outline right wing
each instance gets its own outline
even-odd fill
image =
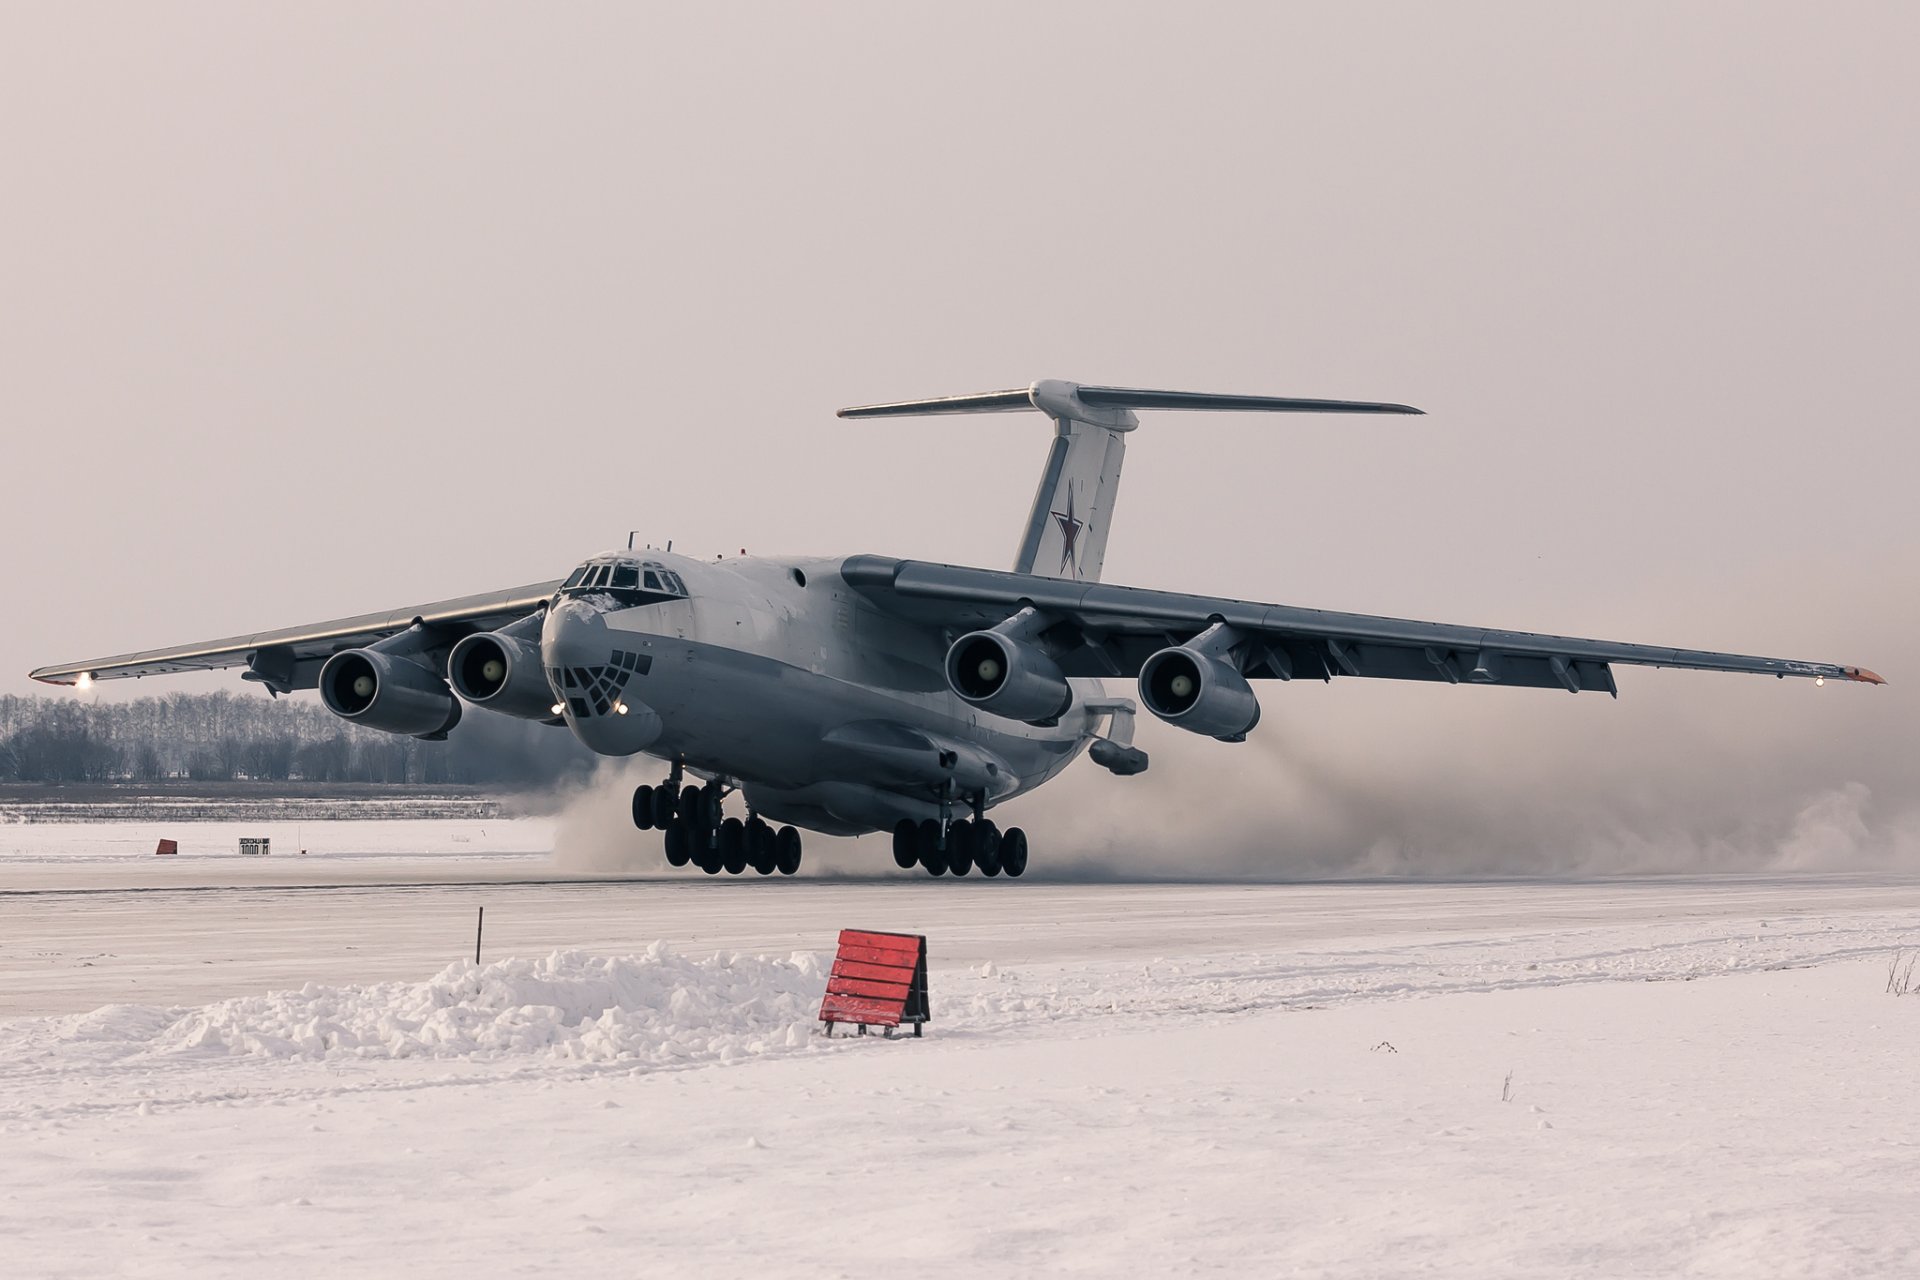
[[[562,583],[555,581],[290,628],[43,667],[29,673],[32,679],[57,685],[244,666],[250,668],[243,678],[261,683],[277,693],[316,688],[320,668],[335,652],[366,646],[420,624],[444,637],[446,646],[473,632],[494,630],[542,609]]]
[[[996,626],[1030,605],[1052,620],[1056,662],[1067,676],[1136,677],[1153,652],[1191,640],[1217,622],[1237,632],[1240,673],[1248,678],[1321,679],[1349,676],[1608,692],[1617,695],[1611,663],[1884,683],[1873,671],[1851,666],[1586,639],[1344,613],[872,556],[854,556],[842,565],[844,579],[882,612],[957,634]]]

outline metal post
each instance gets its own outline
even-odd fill
[[[481,943],[484,924],[484,906],[480,906],[478,910],[474,959],[476,966],[480,964],[481,954]]]

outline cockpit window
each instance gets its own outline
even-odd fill
[[[625,559],[592,560],[580,566],[565,580],[560,592],[567,595],[612,595],[621,607],[630,607],[686,597],[687,591],[682,578],[653,561],[639,562]]]

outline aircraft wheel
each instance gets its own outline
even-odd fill
[[[975,835],[974,852],[976,864],[983,875],[990,877],[997,877],[1003,871],[1000,856],[1002,838],[997,826],[992,820],[982,818],[975,825]]]
[[[950,823],[948,829],[948,843],[947,858],[949,871],[957,877],[968,875],[974,864],[975,831],[970,821],[962,819]]]
[[[744,824],[738,818],[727,818],[720,824],[718,845],[720,860],[728,874],[737,875],[743,872],[747,866],[746,849],[746,838]]]
[[[686,833],[692,851],[690,856],[693,864],[709,875],[717,875],[721,870],[723,865],[719,849],[709,841],[709,833],[682,819],[677,822]]]
[[[642,831],[654,828],[654,788],[648,785],[641,785],[636,788],[632,802],[632,815],[635,826]]]
[[[665,854],[670,866],[681,867],[688,863],[693,852],[692,839],[684,823],[674,821],[665,830]]]
[[[653,789],[652,810],[653,825],[657,828],[665,830],[670,827],[676,815],[676,793],[670,784],[663,784]]]
[[[1026,869],[1028,862],[1028,844],[1026,835],[1022,829],[1015,827],[1007,830],[1002,839],[999,852],[1002,868],[1009,877],[1020,877]]]
[[[691,824],[695,824],[703,813],[701,788],[689,784],[681,792],[678,798],[677,815]]]
[[[746,825],[747,856],[748,864],[760,875],[772,875],[776,869],[775,849],[776,837],[772,828],[761,819],[755,818]]]
[[[918,860],[917,844],[918,838],[918,823],[909,818],[900,820],[896,825],[893,832],[893,856],[897,866],[902,869],[908,869],[914,866]]]
[[[944,875],[947,869],[947,851],[941,848],[941,823],[929,818],[918,825],[916,836],[916,852],[919,863],[931,874],[937,876]]]
[[[802,839],[800,834],[793,826],[783,826],[775,833],[774,846],[775,865],[780,874],[790,876],[798,872],[802,857]]]

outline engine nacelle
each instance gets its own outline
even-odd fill
[[[470,635],[455,645],[448,656],[448,681],[461,698],[484,709],[527,720],[545,721],[555,719],[553,708],[556,698],[543,671],[538,645],[512,635],[494,632]]]
[[[1181,645],[1156,652],[1143,665],[1138,683],[1141,701],[1155,716],[1179,728],[1228,741],[1240,741],[1259,722],[1261,706],[1249,683],[1232,665],[1206,653]]]
[[[947,681],[954,693],[970,704],[999,715],[1031,723],[1053,721],[1071,705],[1072,691],[1058,665],[1040,649],[995,631],[977,631],[960,637],[950,648],[945,663]]]
[[[418,664],[372,648],[338,652],[324,664],[319,677],[320,694],[329,710],[350,722],[390,733],[425,738],[442,739],[461,719],[461,706],[443,680]]]

